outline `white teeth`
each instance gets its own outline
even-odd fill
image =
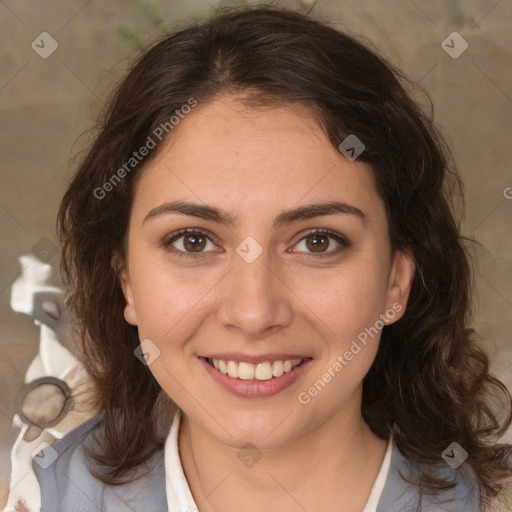
[[[240,362],[238,366],[238,378],[245,380],[250,380],[254,379],[255,375],[255,368],[253,364],[244,362]]]
[[[228,361],[227,366],[227,373],[230,377],[235,378],[239,377],[238,376],[238,365],[236,362],[232,361]]]
[[[220,372],[227,375],[227,363],[223,360],[213,360],[215,365],[215,361],[217,361],[219,365],[219,368]]]
[[[222,373],[232,378],[236,378],[244,380],[258,380],[263,381],[272,379],[274,377],[280,377],[285,373],[289,372],[303,361],[302,359],[285,360],[277,360],[272,363],[267,361],[256,364],[245,362],[228,361],[217,359],[211,359],[214,367]]]
[[[278,377],[284,374],[284,365],[283,361],[274,361],[273,365],[272,366],[272,373],[274,377]]]
[[[273,377],[272,372],[272,366],[269,362],[265,362],[263,363],[259,363],[256,367],[255,374],[255,378],[258,380],[268,380],[272,378]]]

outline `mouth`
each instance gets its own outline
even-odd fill
[[[255,362],[238,361],[205,357],[198,357],[200,363],[213,380],[225,390],[238,397],[245,398],[266,398],[278,394],[295,383],[313,362],[312,357]]]
[[[249,362],[207,358],[205,358],[207,363],[221,373],[235,379],[251,381],[252,380],[265,381],[280,377],[285,373],[291,372],[304,363],[309,358],[305,358],[269,361],[265,361],[254,364]]]

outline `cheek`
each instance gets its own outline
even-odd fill
[[[186,382],[189,389],[192,384],[190,377],[197,372],[196,347],[194,341],[212,313],[212,301],[215,285],[220,279],[213,273],[203,272],[199,278],[197,273],[177,272],[150,262],[139,267],[139,273],[133,268],[133,283],[138,322],[139,337],[141,341],[149,339],[158,347],[159,355],[148,367],[163,389],[179,404],[184,404],[190,396],[183,386]]]
[[[337,408],[347,400],[361,383],[375,359],[383,326],[380,315],[384,314],[387,280],[377,265],[362,265],[346,266],[343,271],[316,281],[315,292],[305,282],[301,292],[305,298],[304,303],[308,305],[309,314],[304,310],[324,344],[316,370],[299,397],[299,401],[304,404],[315,398],[315,407],[327,409]]]
[[[188,374],[193,370],[194,356],[193,344],[188,343],[194,336],[204,320],[205,315],[204,308],[206,303],[204,299],[206,288],[204,280],[200,283],[170,275],[166,272],[151,271],[146,267],[148,279],[134,279],[134,285],[139,335],[140,340],[149,339],[159,348],[159,356],[150,366],[150,370],[164,390],[175,399],[179,399],[184,390],[178,382],[185,382]]]
[[[137,289],[136,302],[140,336],[152,338],[161,342],[166,342],[171,339],[181,339],[184,335],[184,329],[190,328],[197,323],[195,319],[200,311],[201,298],[204,294],[204,290],[194,286],[192,282],[182,282],[178,280],[173,281],[162,279],[152,283],[148,282]]]
[[[387,275],[384,271],[388,267],[381,267],[379,262],[356,256],[345,266],[330,273],[319,274],[314,278],[309,277],[296,284],[296,292],[306,307],[315,315],[311,317],[316,325],[321,324],[330,339],[337,339],[340,345],[344,345],[348,338],[353,338],[366,328],[371,327],[383,312],[386,304]]]

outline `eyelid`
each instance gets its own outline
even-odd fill
[[[320,228],[313,228],[300,234],[298,239],[293,246],[295,246],[310,236],[315,235],[324,235],[334,239],[339,245],[337,247],[326,252],[322,252],[316,253],[312,252],[290,251],[304,254],[306,258],[313,258],[315,259],[325,257],[332,257],[351,247],[352,243],[347,237],[333,230]]]
[[[173,242],[179,239],[188,234],[200,234],[204,236],[216,245],[220,245],[217,238],[210,231],[200,228],[183,228],[171,234],[162,241],[163,248],[179,256],[191,257],[193,258],[203,256],[208,253],[213,251],[200,252],[196,253],[182,251],[178,249],[174,248],[171,249],[170,247]]]
[[[314,235],[325,235],[337,241],[340,246],[323,253],[306,252],[293,250],[290,252],[304,254],[308,257],[319,258],[333,256],[338,254],[344,250],[349,248],[352,244],[348,238],[340,233],[329,229],[313,228],[298,234],[299,238],[294,242],[293,247],[309,236]],[[169,250],[178,256],[182,256],[194,258],[206,255],[209,253],[218,251],[210,251],[194,253],[182,251],[176,248],[170,249],[169,247],[175,241],[188,234],[201,234],[216,245],[220,245],[216,236],[209,231],[201,228],[183,228],[165,238],[162,245],[165,249]]]

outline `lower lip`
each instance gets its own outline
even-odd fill
[[[205,358],[199,356],[199,361],[216,382],[236,396],[244,398],[257,398],[270,397],[280,392],[295,382],[306,369],[312,361],[312,359],[307,359],[301,364],[289,372],[284,373],[282,376],[273,378],[265,381],[236,379],[222,373],[209,364]]]

